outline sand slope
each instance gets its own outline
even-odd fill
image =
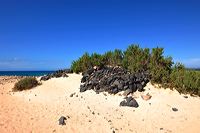
[[[79,90],[81,75],[74,74],[70,74],[68,78],[61,78],[53,79],[41,83],[43,84],[31,90],[14,93],[10,91],[14,84],[15,80],[11,82],[4,81],[4,84],[0,84],[0,133],[15,132],[23,133],[32,132],[38,133],[41,132],[47,133],[52,132],[61,132],[87,133],[85,132],[98,133],[124,132],[143,133],[168,133],[172,132],[179,133],[196,133],[200,132],[200,98],[190,97],[186,99],[175,91],[154,88],[151,84],[147,85],[145,94],[147,91],[153,96],[149,101],[145,101],[139,96],[143,93],[135,93],[134,96],[139,104],[139,108],[119,107],[119,103],[123,100],[124,96],[114,95],[109,95],[105,93],[97,94],[91,90],[80,94]],[[65,126],[58,125],[58,120],[62,115],[71,117],[66,122]],[[172,111],[171,107],[175,107],[179,110],[176,112]],[[73,97],[69,97],[72,93],[76,93]],[[3,83],[2,78],[0,79]]]

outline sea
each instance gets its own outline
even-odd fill
[[[54,72],[56,71],[0,71],[0,76],[42,76],[53,73]]]

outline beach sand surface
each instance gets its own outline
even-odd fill
[[[124,97],[119,94],[111,95],[104,93],[97,94],[92,90],[81,93],[79,91],[80,81],[83,76],[76,74],[69,74],[69,78],[54,78],[47,81],[43,81],[41,85],[30,90],[18,92],[12,92],[13,85],[18,80],[15,76],[14,78],[6,77],[0,77],[0,133],[49,133],[53,132],[64,133],[114,133],[112,132],[121,133],[196,133],[200,132],[200,97],[192,97],[187,94],[188,98],[184,98],[185,95],[180,95],[177,91],[173,91],[169,89],[157,88],[149,83],[145,88],[145,92],[137,92],[132,95],[137,101],[139,105],[139,108],[125,107],[118,106]],[[63,126],[59,125],[58,120],[61,116],[70,117],[65,121],[66,125]],[[151,99],[146,101],[141,98],[141,94],[149,93],[152,97]],[[175,112],[171,108],[176,108],[179,110]],[[73,97],[69,96],[74,93]]]

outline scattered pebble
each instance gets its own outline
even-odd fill
[[[187,99],[189,97],[187,96],[182,96]]]
[[[66,125],[65,120],[67,120],[67,118],[63,116],[61,116],[59,120],[57,121],[59,121],[59,125]]]
[[[70,97],[73,97],[73,94],[71,94]]]
[[[171,109],[175,112],[179,110],[177,108],[173,108]]]
[[[160,128],[160,130],[163,130],[163,128]]]

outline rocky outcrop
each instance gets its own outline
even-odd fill
[[[63,70],[59,70],[54,72],[54,73],[46,75],[46,76],[41,77],[41,79],[39,79],[45,81],[50,79],[53,78],[65,77],[69,77],[68,76],[67,74],[72,73],[74,72],[70,69],[65,69]]]
[[[127,70],[120,67],[107,67],[99,68],[95,67],[97,68],[92,68],[88,70],[81,75],[83,75],[82,80],[81,79],[82,84],[80,87],[80,92],[83,92],[87,90],[93,90],[98,93],[101,92],[105,92],[103,91],[113,94],[115,94],[121,91],[125,91],[126,95],[127,95],[130,93],[136,92],[137,90],[141,92],[146,85],[149,81],[149,74],[146,72],[135,73],[133,74],[127,71]]]

